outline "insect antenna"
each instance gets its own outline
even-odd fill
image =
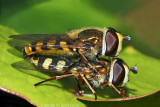
[[[124,36],[123,39],[127,42],[128,42],[132,39],[131,38],[128,34],[128,36]]]
[[[66,75],[56,76],[52,77],[48,79],[41,81],[33,85],[35,86],[35,87],[40,84],[51,80],[53,80],[57,79],[55,80],[65,78],[70,76],[74,76],[76,74],[64,74]]]
[[[130,71],[131,71],[135,74],[139,73],[137,71],[137,69],[139,68],[135,67],[130,67]]]

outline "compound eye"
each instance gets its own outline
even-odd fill
[[[111,30],[108,30],[106,33],[105,37],[106,45],[106,50],[105,55],[108,56],[114,56],[114,55],[118,48],[118,37],[115,31]]]
[[[119,59],[115,62],[115,63],[113,67],[113,78],[112,83],[117,86],[118,85],[120,85],[123,81],[125,77],[125,70],[123,64],[122,65],[123,61]]]

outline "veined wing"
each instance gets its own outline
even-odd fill
[[[72,65],[73,62],[63,57],[53,56],[37,55],[31,55],[33,56],[28,56],[26,60],[16,62],[10,65],[14,68],[18,70],[25,71],[25,70],[29,71],[33,72],[31,71],[36,71],[51,72],[62,73],[62,71]]]
[[[9,45],[16,48],[16,49],[21,50],[25,47],[37,47],[47,49],[47,47],[52,48],[59,48],[57,49],[62,48],[78,48],[82,47],[80,46],[73,45],[73,41],[71,40],[70,39],[67,34],[28,34],[24,35],[13,35],[9,37],[12,38],[12,39],[8,41]]]
[[[61,36],[62,37],[63,35],[63,37],[68,35],[66,34],[23,34],[21,35],[11,35],[10,38],[20,40],[34,42],[32,41],[36,41],[47,38],[57,37],[58,35],[58,37]]]

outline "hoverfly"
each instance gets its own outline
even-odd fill
[[[94,61],[92,60],[99,62],[98,58],[100,55],[112,57],[118,56],[120,52],[122,49],[122,44],[123,40],[127,41],[127,43],[130,39],[130,37],[128,36],[123,36],[115,30],[112,28],[98,28],[91,27],[87,28],[84,28],[72,31],[66,34],[46,34],[26,35],[14,35],[10,37],[16,39],[21,40],[25,40],[30,42],[29,44],[25,44],[24,47],[24,52],[26,56],[36,54],[57,54],[63,56],[70,56],[79,55],[84,61],[86,63],[90,66],[88,67],[94,68],[90,63],[90,61]],[[24,42],[20,42],[23,43],[24,45]]]
[[[26,58],[29,59],[30,62],[38,68],[51,71],[52,72],[54,72],[62,74],[61,76],[55,76],[40,82],[39,82],[33,85],[36,86],[47,81],[58,79],[60,79],[72,76],[77,80],[79,91],[78,95],[82,95],[81,84],[84,83],[86,84],[95,96],[95,100],[97,99],[97,95],[93,87],[97,88],[109,86],[113,87],[113,88],[116,92],[124,97],[127,97],[123,89],[123,91],[118,90],[117,87],[124,87],[128,81],[128,77],[129,71],[131,71],[136,74],[137,72],[137,68],[135,67],[128,67],[128,65],[121,59],[117,58],[111,61],[111,62],[107,60],[103,59],[99,59],[101,63],[102,64],[97,65],[92,63],[94,68],[98,71],[96,72],[88,66],[81,66],[81,60],[77,60],[79,61],[74,63],[72,62],[66,58],[62,57],[51,57],[40,55],[42,56],[36,55],[31,55]]]

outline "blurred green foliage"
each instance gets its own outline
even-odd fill
[[[136,0],[123,0],[119,1],[107,0],[106,1],[102,0],[44,0],[29,0],[31,1],[25,0],[1,0],[1,15],[0,20],[1,24],[5,25],[12,28],[21,33],[64,33],[70,30],[83,27],[89,26],[108,27],[112,27],[116,29],[125,35],[130,35],[132,38],[131,44],[135,47],[140,51],[153,57],[160,58],[160,51],[158,46],[160,45],[160,36],[159,38],[160,33],[158,29],[160,28],[159,20],[160,14],[157,14],[159,9],[159,1],[157,0],[140,0],[142,1]]]
[[[51,33],[65,33],[71,30],[89,26],[106,27],[112,27],[119,31],[124,35],[130,35],[132,38],[130,44],[140,52],[133,54],[129,47],[120,55],[128,64],[134,66],[134,64],[138,63],[139,70],[140,74],[135,75],[131,78],[130,83],[127,84],[127,88],[135,88],[137,84],[141,84],[136,87],[137,91],[136,95],[142,95],[149,92],[159,89],[158,82],[159,82],[158,75],[160,71],[158,68],[160,55],[160,49],[159,51],[160,41],[160,34],[159,27],[160,29],[159,17],[160,19],[159,11],[158,0],[123,0],[119,1],[107,0],[106,1],[102,0],[0,0],[0,24],[4,26],[0,26],[0,41],[2,52],[0,58],[0,65],[5,73],[4,72],[0,75],[4,78],[0,79],[1,86],[7,89],[9,89],[20,94],[24,96],[28,99],[40,106],[39,102],[48,103],[47,101],[43,101],[41,98],[37,98],[38,96],[43,98],[45,97],[53,98],[53,96],[49,93],[53,92],[60,93],[54,96],[54,102],[58,103],[62,103],[61,98],[66,102],[74,104],[76,103],[81,106],[87,105],[88,106],[98,105],[113,106],[118,106],[120,105],[125,106],[132,105],[130,106],[146,105],[148,106],[153,105],[157,105],[158,103],[160,93],[155,94],[146,98],[139,99],[130,101],[114,102],[99,102],[77,101],[75,97],[69,92],[62,88],[57,88],[62,86],[60,82],[54,81],[53,84],[59,86],[57,87],[54,86],[45,88],[47,86],[37,87],[35,90],[31,85],[33,84],[40,80],[40,79],[20,72],[8,66],[13,63],[22,59],[10,54],[8,50],[10,48],[7,44],[8,36],[17,32],[21,34],[31,34],[38,33],[36,34]],[[33,72],[40,77],[47,78],[49,77],[44,74]],[[63,87],[67,88],[66,83],[63,83]],[[42,94],[39,92],[47,92],[46,94]],[[27,90],[24,89],[23,84],[26,84],[25,87]],[[14,76],[18,78],[17,80],[14,80]],[[153,102],[152,104],[149,104],[149,100]],[[156,59],[148,57],[149,56],[155,57]],[[68,98],[63,97],[64,93]],[[17,85],[10,85],[11,81],[12,83]],[[3,66],[7,66],[9,68],[4,68]],[[10,76],[6,76],[9,74],[14,74]],[[19,55],[22,53],[15,52]],[[33,90],[29,93],[28,90]],[[98,92],[102,92],[99,89]],[[37,96],[32,96],[36,94]],[[147,54],[148,56],[143,55]],[[15,72],[16,74],[11,73]],[[143,54],[139,53],[142,52]]]

